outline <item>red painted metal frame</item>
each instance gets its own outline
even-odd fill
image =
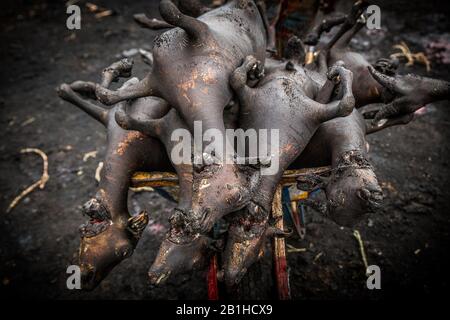
[[[219,290],[218,285],[217,274],[218,270],[217,255],[215,254],[211,259],[209,268],[207,276],[208,294],[208,300],[219,300]]]
[[[275,275],[278,296],[279,300],[289,300],[291,297],[290,292],[289,279],[289,275],[286,256],[285,243],[285,239],[281,237],[275,237],[272,244],[273,246],[273,255]],[[283,212],[282,205],[282,185],[280,184],[277,188],[274,197],[272,207],[272,217],[276,222],[275,226],[280,230],[284,230]]]

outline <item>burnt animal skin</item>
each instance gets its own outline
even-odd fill
[[[307,34],[305,42],[311,45],[317,45],[317,50],[319,53],[319,60],[321,59],[331,66],[338,61],[343,61],[346,67],[352,72],[354,77],[353,88],[352,88],[356,103],[356,109],[370,103],[378,103],[390,98],[388,93],[370,74],[368,68],[370,64],[362,55],[349,49],[349,44],[352,38],[365,26],[364,11],[368,5],[365,1],[358,1],[353,6],[351,10],[348,14],[326,15],[319,10],[311,31]],[[328,31],[335,26],[339,26],[337,31],[328,42],[323,43],[319,43],[320,37],[323,31]],[[385,59],[385,63],[388,63],[392,67],[396,61],[390,61]],[[315,65],[308,65],[307,68],[315,68]]]
[[[252,54],[263,60],[265,55],[266,41],[264,25],[254,1],[239,0],[230,2],[201,16],[197,20],[184,16],[179,19],[174,6],[168,1],[162,1],[160,5],[161,14],[166,21],[183,29],[176,28],[164,33],[155,41],[154,52],[155,66],[153,74],[158,80],[160,88],[158,92],[177,109],[192,131],[195,120],[201,120],[203,132],[212,129],[218,130],[225,137],[223,111],[226,104],[231,100],[232,96],[228,81],[230,74],[242,61],[247,55]],[[223,154],[215,165],[199,166],[194,173],[194,193],[191,216],[198,218],[199,232],[206,233],[212,228],[214,222],[221,216],[240,208],[238,199],[248,198],[249,190],[244,187],[245,177],[228,154]],[[221,194],[230,205],[213,207],[215,203],[219,204],[217,194]],[[209,188],[207,194],[203,185],[215,185],[217,189]],[[208,203],[215,210],[205,211],[203,206]]]
[[[428,102],[449,98],[449,82],[411,76],[395,76],[396,62],[386,59],[378,61],[372,68],[362,55],[348,49],[350,40],[364,25],[363,13],[368,3],[357,0],[350,13],[330,17],[324,12],[319,12],[306,43],[314,46],[319,58],[315,62],[304,66],[306,51],[302,41],[293,36],[287,44],[284,61],[265,58],[271,52],[278,57],[275,38],[277,25],[287,1],[279,1],[273,22],[268,21],[263,1],[231,0],[219,8],[212,10],[201,5],[204,0],[161,0],[159,9],[164,21],[147,18],[144,14],[134,15],[135,20],[144,27],[154,29],[170,29],[155,39],[153,53],[140,51],[153,69],[143,80],[131,79],[118,90],[111,90],[110,84],[120,77],[131,77],[132,62],[124,59],[106,68],[99,83],[78,81],[60,87],[58,92],[62,98],[77,106],[105,125],[108,131],[108,147],[98,193],[82,207],[89,221],[80,228],[82,237],[79,252],[83,289],[93,289],[121,261],[132,254],[148,222],[148,216],[145,212],[131,216],[127,207],[127,193],[132,175],[136,170],[155,171],[176,171],[179,178],[180,193],[179,202],[169,219],[170,227],[148,272],[151,286],[162,285],[174,274],[188,272],[205,264],[218,242],[209,238],[213,225],[222,217],[229,222],[227,243],[221,259],[226,287],[233,289],[258,257],[267,238],[287,236],[288,232],[274,228],[269,216],[275,191],[285,169],[332,165],[326,176],[311,175],[298,179],[298,188],[307,191],[322,188],[328,200],[324,203],[308,200],[304,203],[326,214],[340,225],[351,226],[367,213],[378,207],[382,199],[382,193],[373,169],[367,159],[366,135],[394,125],[407,123],[413,119],[415,110]],[[279,129],[279,139],[275,154],[253,158],[251,154],[232,150],[231,154],[209,151],[205,140],[188,157],[202,162],[175,163],[172,153],[179,141],[171,141],[174,129],[183,129],[191,136],[195,121],[201,121],[203,134],[212,128],[226,137],[225,128],[260,129]],[[336,34],[326,43],[319,43],[321,34],[339,26]],[[82,94],[112,107],[109,111],[84,98]],[[268,170],[273,164],[277,169],[269,175],[261,175],[261,170]],[[268,151],[272,153],[273,142],[269,131]],[[228,107],[241,110],[232,115]]]
[[[353,88],[356,102],[356,109],[371,103],[381,102],[390,99],[391,95],[373,78],[368,69],[371,66],[367,60],[360,54],[348,49],[348,45],[351,39],[361,28],[364,24],[360,23],[345,33],[341,39],[331,48],[328,63],[333,64],[337,61],[343,61],[348,68],[354,75],[354,84]],[[391,67],[396,61],[387,61]]]
[[[389,76],[384,74],[369,66],[368,68],[373,77],[382,85],[390,91],[396,97],[393,101],[383,106],[374,116],[373,123],[376,124],[383,119],[388,119],[388,121],[400,121],[403,119],[412,119],[412,116],[415,111],[429,103],[442,100],[448,100],[450,97],[450,82],[410,74],[402,76],[403,75]]]
[[[127,196],[132,174],[138,170],[154,170],[161,171],[172,170],[162,144],[156,139],[148,137],[138,131],[125,131],[116,123],[114,115],[119,106],[115,106],[109,110],[100,107],[82,97],[72,89],[88,92],[86,87],[81,88],[77,82],[71,85],[63,84],[58,89],[58,93],[61,98],[75,105],[103,124],[107,129],[107,148],[99,188],[97,195],[83,206],[84,213],[91,219],[80,228],[82,238],[78,257],[82,275],[82,289],[93,290],[119,262],[131,255],[148,221],[147,213],[143,212],[135,216],[130,216],[127,206]],[[169,111],[166,102],[156,98],[143,98],[133,102],[130,112],[135,116],[144,117],[160,117]],[[119,76],[128,76],[132,64],[122,59],[104,70],[102,84],[106,87]]]
[[[195,194],[193,190],[192,165],[172,163],[179,176],[180,194],[179,204],[170,218],[170,229],[158,252],[157,256],[148,273],[151,285],[162,285],[169,279],[170,275],[191,271],[193,269],[202,267],[208,260],[207,258],[215,244],[210,238],[199,232],[201,226],[198,219],[190,209],[192,199]],[[149,136],[157,137],[164,145],[169,155],[176,143],[170,139],[173,130],[182,128],[188,130],[187,126],[175,109],[171,109],[165,116],[159,119],[142,120],[132,117],[124,106],[116,111],[116,120],[123,128],[137,130]],[[229,105],[225,113],[227,127],[235,127],[237,102]]]
[[[326,205],[322,206],[317,203],[305,202],[316,208],[322,208],[329,217],[339,224],[350,227],[356,223],[368,212],[372,212],[381,205],[382,192],[372,167],[367,159],[366,124],[359,111],[355,110],[347,117],[334,119],[322,124],[316,132],[302,154],[297,158],[291,167],[309,167],[322,166],[331,164],[332,170],[328,178],[315,176],[303,177],[299,180],[298,186],[301,190],[310,191],[318,187],[324,189],[328,201]]]
[[[231,85],[236,93],[241,105],[240,127],[244,129],[257,129],[279,130],[278,167],[274,174],[260,176],[257,185],[256,191],[246,208],[247,212],[239,222],[230,226],[227,253],[224,263],[225,280],[228,286],[236,285],[247,269],[256,259],[267,231],[267,226],[273,195],[285,169],[299,156],[321,123],[337,117],[342,117],[351,113],[354,106],[354,99],[352,95],[352,74],[341,65],[332,66],[328,77],[333,78],[339,75],[341,80],[342,99],[326,104],[322,104],[313,100],[314,96],[320,95],[321,86],[311,79],[311,72],[304,69],[298,65],[296,60],[282,63],[278,63],[278,67],[272,67],[270,73],[261,80],[255,88],[247,86],[247,75],[258,63],[254,57],[247,57],[243,65],[235,71],[230,81]],[[242,234],[242,224],[248,224],[248,231]],[[269,146],[276,142],[269,140]],[[313,74],[317,78],[321,75]]]
[[[177,27],[162,34],[155,41],[153,53],[154,63],[152,72],[142,81],[126,90],[111,91],[101,86],[96,85],[96,95],[104,104],[111,104],[122,100],[151,95],[162,97],[177,110],[192,132],[195,121],[201,121],[203,133],[210,129],[218,130],[226,138],[223,114],[224,107],[229,103],[233,95],[228,82],[230,74],[239,66],[247,55],[253,55],[264,62],[266,43],[266,33],[263,22],[256,4],[251,0],[235,0],[195,18],[182,14],[171,1],[163,0],[160,3],[160,12],[165,21]],[[193,215],[205,221],[199,231],[206,232],[212,227],[213,222],[221,216],[240,208],[230,205],[207,213],[201,208],[203,203],[214,201],[217,193],[227,193],[230,200],[248,197],[249,189],[241,187],[244,181],[243,174],[232,161],[232,156],[220,150],[223,157],[219,157],[219,167],[204,167],[201,173],[194,177],[194,190],[200,190],[200,184],[208,181],[209,171],[214,170],[214,183],[218,188],[204,196],[196,192],[192,207]],[[219,186],[215,181],[225,182]]]
[[[122,100],[151,95],[159,96],[163,98],[178,111],[191,129],[195,120],[202,120],[204,130],[212,128],[224,131],[223,116],[223,110],[226,104],[231,100],[232,94],[228,84],[229,75],[242,61],[246,56],[252,54],[263,60],[265,51],[265,29],[257,8],[253,1],[233,1],[217,9],[212,10],[198,18],[194,18],[181,13],[171,1],[164,0],[160,1],[160,12],[164,19],[178,28],[171,29],[159,36],[155,41],[153,53],[154,59],[153,71],[142,81],[126,90],[110,91],[101,86],[97,86],[96,92],[99,100],[107,104],[112,104]]]
[[[178,205],[174,212],[170,218],[170,229],[161,245],[156,258],[149,270],[148,274],[151,285],[161,285],[168,279],[170,275],[185,272],[203,266],[207,259],[211,242],[207,236],[200,234],[195,226],[198,221],[191,216],[192,184],[192,163],[172,163],[179,178],[180,197]],[[126,109],[124,105],[116,111],[116,120],[123,128],[137,130],[144,133],[148,136],[158,138],[164,145],[168,154],[170,154],[178,141],[172,141],[171,137],[172,133],[175,129],[184,129],[188,132],[188,128],[175,109],[171,109],[164,117],[157,119],[149,119],[145,120],[133,117]]]

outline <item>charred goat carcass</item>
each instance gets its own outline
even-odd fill
[[[161,142],[138,131],[126,131],[117,124],[115,118],[115,112],[124,102],[119,104],[108,110],[93,103],[79,94],[80,92],[87,95],[92,94],[92,87],[76,81],[70,85],[64,84],[58,88],[58,93],[61,98],[77,106],[107,127],[107,148],[98,191],[95,197],[84,204],[83,212],[90,220],[80,228],[81,234],[81,243],[79,251],[79,263],[82,274],[82,288],[87,289],[92,289],[108,274],[111,269],[121,261],[131,255],[148,221],[148,216],[146,211],[132,217],[129,213],[127,203],[128,191],[133,173],[138,170],[161,171],[171,170],[172,167]],[[129,106],[129,112],[136,116],[146,118],[158,118],[167,113],[169,108],[166,102],[157,98],[149,97],[136,100]],[[107,87],[120,76],[127,77],[131,74],[132,62],[128,60],[122,60],[113,64],[103,71],[103,77],[102,86]],[[137,79],[131,79],[122,86],[123,90]]]
[[[273,49],[274,22],[268,23],[263,4],[250,0],[233,0],[215,9],[204,8],[195,0],[178,3],[179,9],[172,1],[161,0],[160,13],[165,21],[153,21],[140,14],[134,18],[143,26],[155,29],[170,28],[155,40],[152,71],[142,80],[130,79],[119,90],[111,90],[108,85],[117,78],[130,76],[131,62],[121,61],[104,70],[102,83],[80,82],[60,86],[59,93],[62,98],[78,106],[105,125],[108,130],[108,148],[98,194],[84,206],[90,221],[83,229],[79,260],[83,273],[83,287],[92,288],[102,280],[113,267],[132,253],[148,220],[146,213],[131,217],[127,209],[127,192],[133,172],[142,169],[149,171],[175,170],[179,177],[180,197],[178,205],[170,219],[170,229],[149,272],[151,285],[161,284],[172,274],[189,270],[204,263],[212,248],[217,250],[209,236],[212,228],[223,217],[229,220],[228,237],[222,261],[226,285],[234,287],[255,261],[267,236],[286,236],[286,230],[278,230],[270,225],[269,217],[273,195],[285,169],[311,166],[332,165],[328,177],[308,176],[297,181],[301,190],[325,189],[327,201],[324,206],[308,200],[309,205],[326,213],[339,224],[352,225],[364,214],[380,205],[382,194],[376,176],[367,156],[366,135],[397,124],[405,124],[412,120],[414,111],[426,103],[449,98],[449,82],[426,78],[395,75],[396,62],[384,59],[372,66],[359,53],[349,50],[348,45],[353,36],[364,26],[366,2],[360,1],[354,4],[349,14],[327,18],[321,10],[304,42],[319,50],[316,59],[305,61],[305,47],[299,38],[291,37],[283,59],[266,58],[266,45]],[[269,138],[266,150],[275,150],[275,154],[259,155],[222,150],[212,153],[204,141],[193,147],[188,163],[174,162],[170,155],[177,141],[172,141],[171,135],[175,129],[185,129],[192,137],[199,122],[204,132],[218,132],[225,148],[229,143],[225,129],[278,129],[278,138]],[[232,124],[224,122],[224,111],[229,104],[239,108],[238,117]],[[320,43],[321,34],[338,26],[337,32],[326,43]],[[107,110],[80,96],[88,96],[113,107]]]
[[[176,109],[189,128],[193,130],[195,121],[201,121],[204,132],[210,129],[221,131],[223,137],[226,137],[223,116],[224,107],[231,101],[232,93],[228,81],[231,73],[247,55],[253,55],[264,62],[266,43],[266,33],[260,13],[254,1],[244,0],[231,1],[223,6],[195,18],[181,13],[171,1],[163,0],[160,4],[160,12],[165,21],[176,27],[163,33],[155,41],[153,52],[154,63],[152,72],[141,81],[125,90],[112,91],[100,85],[96,85],[95,90],[98,99],[107,104],[113,104],[123,100],[152,95],[164,98],[172,107]],[[210,166],[203,166],[194,182],[194,189],[199,190],[198,183],[210,179],[217,181],[228,181],[226,189],[220,184],[220,191],[233,203],[233,199],[248,198],[249,188],[238,168],[234,165],[232,155],[221,153],[225,156],[220,161],[220,170],[215,170],[213,175],[209,174]],[[192,206],[193,216],[199,217],[199,231],[210,230],[216,220],[226,213],[239,209],[237,205],[217,206],[212,210],[205,210],[199,203],[207,203],[215,201],[216,197],[212,191],[207,195],[196,193]],[[204,154],[200,149],[200,155]]]
[[[241,106],[241,112],[239,120],[240,127],[244,129],[269,130],[276,130],[280,133],[277,141],[268,141],[269,151],[272,144],[277,144],[277,154],[270,157],[277,157],[278,165],[274,171],[260,176],[257,183],[257,191],[247,206],[244,219],[251,219],[255,220],[247,226],[252,229],[253,240],[247,236],[240,241],[238,236],[231,237],[236,241],[227,243],[234,249],[229,249],[230,254],[225,255],[225,280],[230,287],[237,282],[243,276],[243,272],[253,263],[258,254],[262,244],[262,235],[268,231],[267,227],[273,196],[283,174],[285,170],[301,153],[320,124],[336,117],[343,117],[351,113],[354,106],[354,100],[352,92],[352,74],[340,64],[331,67],[328,75],[331,79],[338,76],[341,78],[342,95],[338,100],[327,103],[322,103],[315,101],[321,99],[323,85],[326,81],[325,76],[319,84],[312,79],[318,79],[320,75],[312,71],[307,71],[300,66],[297,59],[281,62],[274,61],[270,72],[253,88],[247,86],[247,75],[258,63],[254,57],[247,57],[243,65],[234,72],[231,80],[231,84],[237,95]],[[237,220],[238,225],[231,225],[229,232],[234,233],[241,229],[242,220]]]

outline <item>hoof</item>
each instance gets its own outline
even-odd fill
[[[59,97],[65,100],[70,100],[71,97],[73,93],[73,91],[70,87],[69,85],[64,83],[65,84],[61,84],[58,88],[57,86],[56,91]]]
[[[114,94],[114,92],[98,85],[97,84],[95,91],[96,96],[99,101],[106,105],[112,105],[116,103],[120,100],[118,96]]]

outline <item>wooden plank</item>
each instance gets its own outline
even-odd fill
[[[284,185],[296,184],[297,182],[296,181],[299,176],[307,175],[312,174],[322,174],[327,172],[331,170],[331,166],[325,166],[323,167],[307,168],[291,170],[286,170],[283,175],[281,182]]]
[[[131,183],[132,183],[132,187],[159,187],[174,186],[178,186],[178,178],[175,173],[167,172],[137,172],[133,175]]]
[[[290,300],[290,295],[289,276],[288,272],[286,255],[285,242],[284,238],[280,237],[274,237],[273,242],[273,249],[274,267],[275,271],[276,281],[278,296],[280,300]],[[282,185],[279,185],[275,193],[272,205],[272,217],[277,221],[275,226],[280,229],[284,230],[283,216],[282,203]]]
[[[178,178],[176,173],[168,172],[136,172],[132,178],[132,187],[142,187],[146,186],[151,187],[178,186]],[[325,173],[331,169],[328,165],[324,167],[310,168],[299,169],[293,170],[286,170],[283,176],[282,180],[282,184],[287,185],[296,183],[296,179],[301,175],[312,174],[312,173],[317,174]]]

